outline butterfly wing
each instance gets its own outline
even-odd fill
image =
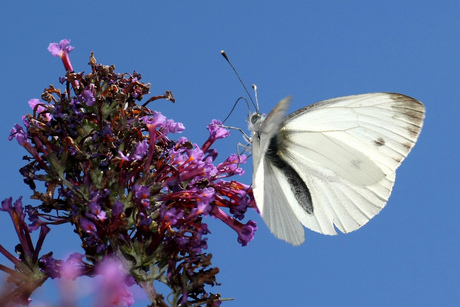
[[[265,119],[261,120],[260,114],[256,113],[251,115],[249,129],[252,130],[253,179],[253,191],[256,201],[258,207],[266,224],[271,230],[276,229],[276,236],[281,239],[292,242],[292,244],[299,245],[304,241],[304,230],[298,219],[289,205],[289,201],[283,191],[286,187],[286,177],[280,176],[279,171],[266,157],[266,153],[270,144],[270,140],[278,133],[291,99],[292,98],[288,97],[279,102],[277,106],[269,113]]]
[[[320,102],[297,111],[284,118],[277,133],[268,140],[261,139],[267,146],[258,165],[263,168],[254,173],[254,183],[263,182],[265,192],[254,190],[256,201],[266,224],[276,236],[295,245],[303,242],[303,234],[299,243],[298,228],[291,225],[295,217],[306,227],[318,232],[331,235],[336,234],[334,226],[345,233],[358,229],[366,223],[384,207],[390,195],[395,179],[395,171],[414,146],[422,127],[424,115],[424,107],[422,103],[408,96],[392,93],[374,93],[337,98]],[[289,206],[291,210],[278,208],[281,206]]]
[[[305,231],[297,215],[294,211],[294,207],[290,205],[292,201],[297,201],[292,198],[291,193],[285,193],[286,190],[290,188],[287,178],[276,166],[267,159],[264,158],[259,170],[259,174],[254,175],[253,186],[253,190],[257,205],[266,224],[273,234],[278,238],[286,241],[294,245],[299,245],[304,242]],[[258,177],[262,175],[262,169],[264,177]]]

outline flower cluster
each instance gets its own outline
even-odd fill
[[[213,306],[220,304],[219,295],[208,293],[204,285],[216,285],[217,268],[210,267],[212,255],[204,252],[207,247],[206,235],[210,232],[203,219],[206,215],[218,218],[237,232],[237,241],[244,246],[252,239],[257,228],[253,221],[241,222],[247,209],[255,206],[250,186],[226,178],[244,173],[239,166],[245,162],[246,156],[232,155],[222,163],[216,164],[217,151],[211,148],[215,141],[229,135],[218,120],[207,126],[210,134],[204,145],[199,146],[183,137],[173,140],[168,135],[183,132],[184,126],[146,107],[147,103],[161,98],[175,102],[171,92],[150,98],[143,105],[138,104],[149,93],[150,84],[142,83],[140,73],[117,74],[114,66],[98,65],[92,52],[90,59],[91,74],[74,73],[68,54],[73,48],[66,39],[57,44],[51,44],[49,50],[53,55],[61,57],[67,72],[60,82],[66,86],[65,91],[49,86],[41,96],[42,101],[34,98],[28,102],[34,112],[23,117],[24,129],[16,123],[8,139],[16,139],[30,154],[24,158],[28,163],[20,170],[26,184],[33,190],[32,198],[41,201],[39,206],[13,206],[11,198],[4,201],[3,210],[15,215],[15,225],[22,227],[21,235],[39,228],[46,233],[51,225],[71,223],[82,242],[86,254],[72,259],[80,265],[79,275],[91,276],[98,272],[93,267],[106,259],[115,257],[121,262],[126,274],[145,290],[155,306],[164,306],[163,297],[153,288],[153,280],[160,280],[172,289],[170,304],[184,306],[190,304]],[[38,265],[39,281],[62,276],[63,262],[49,254],[38,258],[39,245],[25,252],[26,259],[30,259],[30,266]],[[22,250],[31,247],[31,242],[21,241]],[[41,192],[37,188],[37,182],[43,182],[46,190]],[[24,222],[26,212],[30,221],[27,229]],[[126,295],[125,305],[131,304]]]

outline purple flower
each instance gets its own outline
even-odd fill
[[[84,90],[82,95],[81,96],[82,101],[88,106],[93,106],[96,100],[94,96],[94,84],[90,84],[89,88]]]
[[[1,203],[1,208],[0,210],[6,212],[13,213],[15,210],[15,206],[12,205],[12,197],[11,197],[4,199]],[[19,198],[22,199],[22,197]]]
[[[134,184],[133,191],[134,197],[139,200],[145,199],[146,198],[150,196],[150,194],[149,187],[138,184],[136,184],[135,186]]]
[[[166,117],[164,116],[159,112],[153,112],[153,115],[151,116],[144,116],[144,117],[140,119],[145,122],[148,126],[152,126],[157,127],[163,125],[166,121]]]
[[[192,149],[187,151],[188,157],[189,155],[189,160],[193,163],[198,163],[202,162],[204,155],[204,153],[200,148],[196,147]]]
[[[242,244],[242,246],[246,246],[254,237],[255,232],[257,229],[256,223],[251,220],[239,230],[238,242]]]
[[[236,206],[232,206],[230,209],[230,211],[236,219],[241,220],[244,218],[245,213],[250,205],[251,204],[249,199],[246,196],[247,192],[245,190],[244,195],[243,195],[239,198]]]
[[[215,140],[228,137],[230,133],[229,132],[228,130],[222,127],[222,122],[218,121],[220,120],[213,120],[212,119],[211,124],[208,125],[207,128],[210,133],[210,139],[211,137],[214,141]]]
[[[14,138],[16,138],[16,139],[20,145],[24,146],[27,141],[27,134],[23,129],[22,127],[17,124],[15,124],[13,128],[11,130],[10,134],[8,138],[10,141]]]
[[[197,201],[197,205],[198,211],[199,212],[205,216],[209,214],[212,208],[213,207],[209,204],[214,200],[215,196],[215,192],[213,188],[207,188],[203,189]]]
[[[57,260],[51,255],[53,254],[49,254],[42,257],[41,256],[40,262],[42,269],[42,271],[46,273],[51,279],[53,279],[61,277],[62,262],[61,260]]]
[[[137,215],[138,224],[137,222],[137,226],[141,228],[143,228],[140,226],[146,226],[147,228],[151,225],[153,220],[152,219],[150,216],[146,216],[145,213],[141,212]]]
[[[150,196],[150,188],[147,186],[142,185],[138,184],[135,184],[133,187],[132,191],[135,199],[141,204],[146,207],[148,207],[150,202],[150,200],[148,199]]]
[[[50,43],[48,49],[53,56],[58,57],[62,57],[62,54],[65,53],[69,53],[75,48],[71,46],[70,45],[70,40],[64,39],[63,39],[58,43],[60,44],[54,43]]]
[[[114,204],[112,210],[112,215],[114,218],[118,218],[123,212],[124,208],[124,204],[121,202],[117,200]]]
[[[224,138],[229,136],[229,131],[222,127],[222,123],[220,121],[216,120],[212,120],[211,124],[208,125],[207,128],[210,133],[208,139],[201,148],[203,152],[207,152],[212,144],[218,139]]]
[[[66,70],[67,71],[73,71],[73,70],[68,54],[75,48],[71,46],[70,45],[70,40],[64,39],[59,42],[59,44],[55,43],[50,43],[48,49],[51,54],[56,57],[60,57],[61,58],[63,63]]]
[[[165,134],[170,133],[181,133],[185,128],[183,124],[174,122],[174,120],[168,119],[165,124]]]
[[[247,159],[248,158],[244,155],[240,155],[232,154],[226,160],[226,161],[218,165],[217,168],[218,169],[220,174],[221,174],[220,178],[225,177],[244,174],[244,170],[238,167],[240,163],[241,164],[245,163]]]
[[[96,234],[97,230],[96,225],[92,222],[90,221],[86,218],[82,217],[81,219],[80,217],[80,224],[82,228],[83,231],[89,234]]]
[[[30,126],[29,120],[27,116],[22,116],[21,118],[24,126],[27,128],[31,127]]]
[[[213,164],[214,158],[215,157],[206,157],[204,166],[205,174],[206,177],[214,177],[217,175],[218,171],[217,167]]]
[[[119,150],[118,153],[122,161],[127,161],[127,162],[131,161],[130,157],[125,155],[124,154],[123,152]]]
[[[127,276],[121,262],[113,258],[111,259],[106,259],[98,265],[96,270],[99,275],[101,275],[101,279],[98,284],[98,288],[96,306],[117,306],[121,305],[130,306],[134,303],[133,294],[127,290],[126,286]]]
[[[179,150],[171,149],[169,152],[170,156],[172,160],[172,164],[175,165],[181,165],[188,161],[189,159],[189,157],[183,153],[187,152],[185,151],[187,150],[183,147],[179,147],[181,148]]]
[[[100,221],[104,221],[106,218],[106,212],[101,209],[101,207],[97,202],[93,200],[94,201],[90,202],[89,207],[91,211],[92,214],[96,215],[96,216]]]
[[[147,140],[143,140],[137,144],[135,153],[133,156],[134,159],[140,161],[146,155],[149,146]]]
[[[175,225],[177,222],[179,220],[184,218],[184,213],[183,211],[173,207],[169,209],[163,213],[163,220],[171,224],[171,225]]]
[[[35,111],[35,107],[37,113],[43,115],[47,122],[51,120],[51,114],[47,111],[49,110],[42,105],[46,104],[44,102],[40,102],[39,99],[30,99],[29,102],[28,101],[30,107]]]
[[[147,140],[143,140],[137,144],[134,150],[133,151],[135,152],[132,152],[126,155],[121,151],[119,149],[118,153],[119,157],[124,161],[128,162],[137,161],[142,161],[145,156],[148,152],[149,148],[149,144]]]
[[[244,246],[245,246],[253,239],[255,231],[258,229],[255,222],[251,220],[245,225],[235,220],[228,216],[228,215],[218,208],[214,207],[211,214],[218,218],[224,222],[238,233],[238,242]]]
[[[72,256],[67,259],[67,261],[62,262],[60,269],[60,271],[61,277],[66,279],[73,280],[82,275],[82,268],[80,263],[81,261],[76,262],[74,256]]]

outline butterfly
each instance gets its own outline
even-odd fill
[[[336,228],[345,233],[359,229],[383,209],[389,199],[395,180],[395,171],[410,152],[420,134],[425,114],[425,107],[421,102],[408,96],[395,93],[368,93],[325,100],[296,111],[284,117],[292,98],[285,98],[265,117],[257,110],[249,116],[249,128],[252,132],[251,137],[253,161],[253,191],[256,203],[267,226],[276,237],[295,245],[299,245],[305,241],[303,226],[317,232],[328,235],[337,235]]]

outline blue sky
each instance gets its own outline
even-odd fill
[[[419,141],[397,172],[396,184],[386,208],[359,231],[348,234],[329,237],[306,230],[306,242],[297,248],[273,237],[256,212],[247,214],[260,225],[255,238],[246,248],[238,245],[234,231],[210,219],[209,252],[213,254],[213,264],[221,269],[217,279],[223,285],[209,290],[236,299],[222,306],[390,306],[455,306],[460,302],[460,242],[458,187],[460,64],[460,3],[456,1],[177,1],[170,2],[151,1],[33,1],[6,1],[0,5],[1,68],[0,85],[4,110],[0,115],[0,131],[3,136],[1,158],[3,163],[1,199],[24,195],[26,205],[30,191],[18,173],[25,151],[7,139],[11,126],[21,122],[21,116],[30,112],[27,102],[32,98],[39,98],[44,88],[51,84],[58,86],[58,77],[64,75],[62,63],[47,52],[48,44],[68,37],[76,49],[70,54],[75,71],[88,71],[88,56],[93,50],[99,63],[116,65],[118,72],[141,72],[144,82],[152,83],[151,91],[154,96],[172,90],[177,103],[160,102],[150,106],[185,125],[184,135],[200,145],[207,137],[206,125],[213,119],[224,119],[238,97],[246,94],[220,53],[224,48],[247,85],[257,84],[261,111],[268,113],[279,100],[289,95],[294,96],[291,111],[325,99],[354,94],[385,91],[398,92],[414,97],[426,104],[427,116]],[[80,251],[78,242],[69,228],[53,230],[42,253],[53,250],[56,257],[63,257],[73,251]],[[0,216],[2,234],[0,243],[12,251],[17,243],[7,214]],[[231,137],[216,143],[221,159],[236,151],[236,144],[242,141],[241,135],[234,131]],[[227,123],[246,129],[247,108],[241,103]],[[52,285],[38,293],[32,306],[39,306],[38,301],[51,300]],[[248,163],[241,181],[250,185],[252,164]],[[146,306],[141,299],[134,306]],[[1,256],[0,263],[8,263]]]

